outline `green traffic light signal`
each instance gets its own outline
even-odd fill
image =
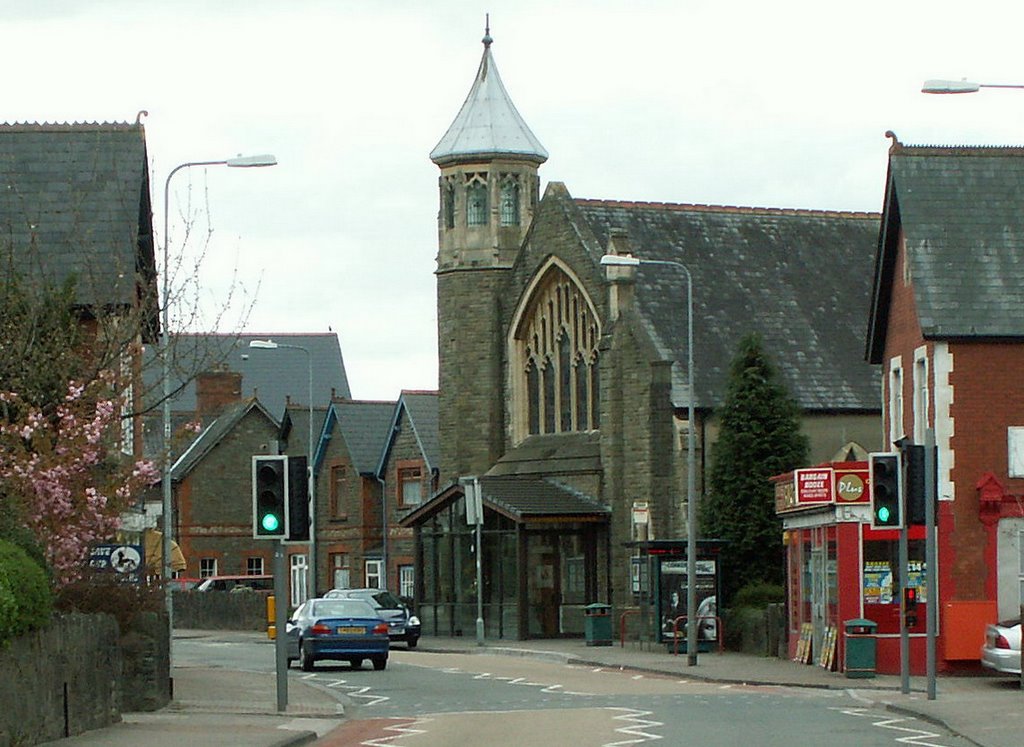
[[[884,507],[879,508],[877,515],[880,522],[884,524],[884,523],[888,523],[890,516],[890,511],[888,507],[882,506]]]
[[[276,532],[280,526],[280,519],[275,513],[267,513],[262,517],[261,524],[264,529],[268,532]]]

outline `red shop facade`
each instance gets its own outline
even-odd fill
[[[875,623],[877,673],[899,674],[900,569],[898,559],[899,530],[873,530],[871,524],[868,462],[837,462],[794,471],[774,478],[777,515],[782,519],[787,565],[789,657],[843,671],[845,658],[845,629],[847,621],[865,619]],[[909,563],[905,571],[909,584],[918,590],[917,624],[910,631],[911,673],[925,673],[925,624],[927,608],[924,527],[912,527],[908,532]]]

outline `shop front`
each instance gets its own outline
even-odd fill
[[[788,637],[790,658],[842,670],[845,657],[844,624],[851,620],[863,619],[875,622],[876,666],[878,673],[900,673],[900,590],[902,581],[898,558],[899,530],[872,530],[868,462],[838,462],[792,472],[774,478],[777,514],[782,518],[787,561]],[[916,592],[918,602],[916,622],[910,629],[910,664],[913,675],[925,673],[925,632],[926,608],[924,527],[911,527],[908,531],[908,566],[902,572]]]

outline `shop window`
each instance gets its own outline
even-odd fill
[[[264,575],[264,557],[246,557],[246,575]]]
[[[878,623],[878,633],[894,633],[899,631],[899,619],[900,591],[903,580],[900,576],[898,542],[894,540],[864,540],[863,545],[863,586],[862,591],[865,617]],[[907,585],[916,587],[919,603],[927,603],[925,571],[925,542],[921,540],[908,540],[908,550]],[[920,614],[919,625],[923,625],[924,615]]]

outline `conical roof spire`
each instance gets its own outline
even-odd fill
[[[541,163],[547,160],[548,153],[533,134],[516,109],[502,83],[493,59],[488,18],[483,41],[484,51],[476,77],[469,93],[458,114],[444,136],[431,152],[430,157],[435,164],[441,165],[468,158],[510,155]]]

